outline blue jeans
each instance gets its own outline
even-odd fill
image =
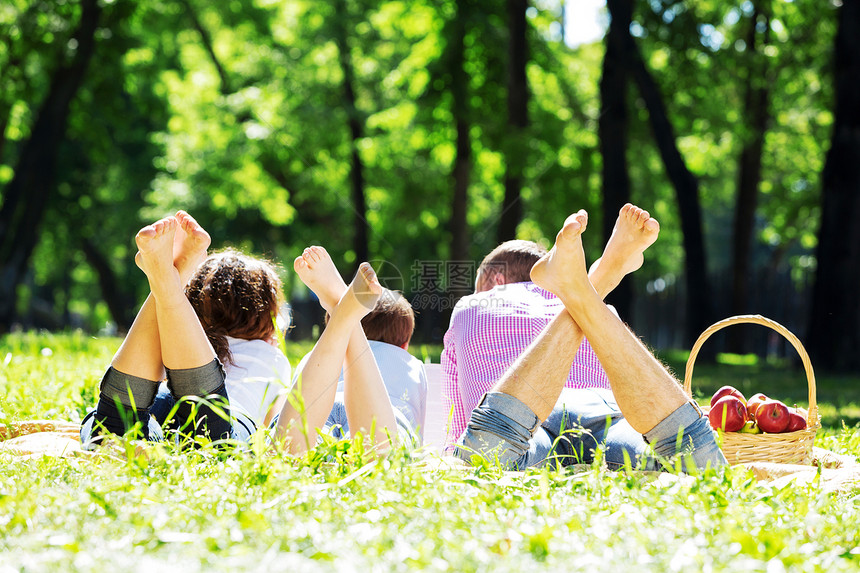
[[[181,426],[179,417],[174,409],[178,401],[166,383],[161,383],[150,410],[151,416],[160,427],[166,427],[172,430],[180,430]],[[248,441],[257,428],[256,424],[246,415],[235,409],[231,409],[232,421],[232,439],[242,441]],[[174,416],[169,418],[171,411],[174,411]]]
[[[563,465],[592,463],[598,445],[602,446],[608,468],[619,469],[629,460],[633,467],[649,470],[661,469],[664,462],[680,454],[691,457],[693,465],[701,469],[709,464],[714,467],[726,464],[725,458],[717,446],[710,425],[699,409],[691,403],[684,404],[644,436],[635,431],[624,419],[610,391],[601,389],[566,389],[562,392],[550,416],[542,425],[534,412],[519,400],[507,394],[490,391],[472,413],[467,429],[457,444],[454,455],[468,462],[475,453],[491,459],[495,458],[505,467],[520,469],[555,461]]]
[[[159,423],[152,418],[151,413],[159,383],[123,373],[110,366],[101,380],[99,399],[96,408],[83,419],[81,429],[81,442],[90,447],[101,434],[109,433],[122,435],[134,425],[140,423],[140,431],[144,439],[158,441],[163,437]],[[211,363],[197,368],[185,369],[168,369],[168,388],[177,404],[175,417],[186,433],[197,435],[208,435],[213,439],[230,438],[232,433],[226,389],[224,384],[225,376],[223,368],[216,358]],[[216,409],[218,398],[224,404],[223,413]],[[202,401],[184,400],[180,398],[206,398]]]

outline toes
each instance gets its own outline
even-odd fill
[[[158,222],[162,225],[160,227],[160,231],[162,234],[167,233],[175,229],[177,224],[177,220],[173,217],[168,217]]]
[[[301,255],[294,260],[294,268],[297,272],[302,271],[308,268],[307,262],[305,260]]]
[[[322,246],[311,246],[304,249],[302,256],[305,259],[309,266],[319,264],[325,261],[327,257],[327,252]]]
[[[377,292],[381,286],[378,281],[377,275],[369,263],[365,262],[360,265],[359,270],[362,275],[370,288],[373,292]]]
[[[181,226],[187,230],[191,230],[196,229],[197,225],[195,220],[186,212],[180,211],[176,213],[176,218],[179,222]]]
[[[308,249],[309,255],[313,262],[319,262],[323,259],[323,255],[324,249],[318,246],[312,246]]]
[[[566,237],[573,238],[584,231],[587,225],[588,217],[585,211],[581,210],[567,219],[564,225],[557,235],[557,240]]]

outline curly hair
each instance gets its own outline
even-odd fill
[[[219,359],[223,364],[232,363],[227,337],[251,340],[258,339],[268,340],[275,335],[275,318],[284,299],[281,281],[273,265],[267,261],[249,256],[232,249],[228,249],[209,256],[201,265],[185,289],[185,293],[196,313]]]

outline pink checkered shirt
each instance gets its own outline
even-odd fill
[[[447,411],[454,411],[446,440],[448,447],[456,441],[466,428],[471,412],[517,358],[557,314],[564,308],[560,300],[551,293],[529,281],[498,286],[489,291],[462,297],[453,311],[449,328],[444,337],[444,348],[441,359],[443,375],[443,398]],[[588,341],[584,339],[569,373],[566,388],[610,388],[607,376]]]

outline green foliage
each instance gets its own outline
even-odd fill
[[[517,145],[524,167],[520,237],[548,243],[567,213],[585,206],[592,214],[592,229],[599,229],[603,215],[597,131],[602,43],[569,48],[558,39],[558,5],[540,2],[529,8],[529,123],[522,142],[511,142],[506,120],[507,17],[502,3],[483,0],[455,1],[350,0],[322,3],[305,0],[239,0],[210,3],[197,0],[104,3],[93,62],[73,103],[56,173],[56,190],[45,214],[20,306],[25,310],[39,303],[66,325],[73,315],[92,332],[110,319],[123,325],[145,290],[145,280],[132,264],[132,235],[142,224],[182,207],[191,211],[212,233],[214,247],[233,245],[289,263],[307,244],[325,244],[343,273],[354,269],[354,202],[349,192],[353,142],[348,120],[358,119],[364,133],[354,146],[363,165],[371,259],[391,262],[406,279],[415,260],[446,260],[450,255],[456,116],[461,113],[470,126],[472,160],[467,213],[469,256],[478,259],[494,246],[503,192],[505,151]],[[633,34],[663,93],[684,159],[700,181],[711,270],[727,267],[739,150],[750,135],[743,97],[750,82],[768,82],[771,99],[757,227],[756,264],[776,266],[789,263],[802,275],[814,266],[820,174],[832,119],[829,71],[835,25],[835,4],[809,0],[756,2],[770,17],[770,30],[757,32],[763,48],[754,52],[746,47],[753,4],[654,0],[635,4]],[[55,69],[75,51],[69,41],[80,13],[78,2],[12,0],[0,9],[0,205]],[[674,195],[652,137],[644,104],[631,95],[630,166],[634,201],[649,208],[662,222],[661,240],[637,282],[680,273],[684,253]],[[455,86],[453,31],[462,26],[466,86]],[[584,236],[590,260],[596,258],[603,240],[597,231]],[[465,109],[454,111],[454,90],[465,89]],[[303,290],[290,273],[284,276],[289,295]],[[347,70],[354,90],[354,110],[344,94]],[[762,77],[749,74],[754,65],[766,69]]]
[[[724,247],[731,239],[740,149],[752,135],[743,95],[748,85],[762,83],[768,87],[770,119],[765,137],[762,178],[756,228],[759,241],[755,249],[756,263],[773,267],[790,263],[799,268],[808,264],[818,226],[819,181],[832,122],[830,111],[833,97],[829,73],[836,24],[835,7],[831,3],[762,1],[737,4],[713,2],[656,1],[637,4],[639,13],[633,30],[648,62],[667,99],[679,145],[690,169],[700,179],[711,266],[716,270],[730,267],[730,250]],[[634,184],[640,184],[648,197],[642,204],[660,204],[670,197],[664,189],[652,194],[664,186],[658,160],[631,162]],[[757,35],[758,48],[754,54],[748,44],[754,4],[770,17],[770,28],[766,33],[760,20]],[[678,251],[669,256],[660,252],[661,264],[678,264]],[[814,31],[799,24],[810,17],[817,21]],[[664,247],[674,239],[663,233],[660,240]],[[675,219],[671,212],[666,212],[663,219]]]

